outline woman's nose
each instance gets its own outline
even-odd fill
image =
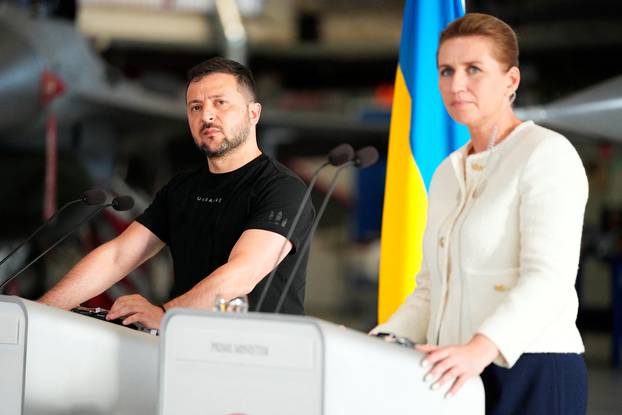
[[[456,71],[453,76],[451,82],[451,89],[453,93],[464,91],[466,88],[467,82],[467,78],[465,74],[459,71]]]

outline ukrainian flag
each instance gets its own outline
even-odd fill
[[[420,267],[422,256],[422,239],[426,221],[427,193],[434,170],[449,153],[464,144],[468,139],[468,131],[451,119],[444,108],[438,87],[436,56],[439,34],[448,23],[464,14],[463,0],[407,0],[405,6],[391,120],[382,225],[379,285],[378,318],[380,323],[386,321],[413,290],[415,283],[415,276]]]

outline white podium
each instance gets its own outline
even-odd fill
[[[158,337],[136,331],[107,322],[46,306],[16,297],[0,296],[0,414],[5,415],[100,415],[130,415],[155,414],[157,410],[158,362]]]
[[[361,333],[313,318],[251,313],[246,314],[216,313],[179,309],[167,313],[161,333],[159,415],[274,415],[427,414],[442,415],[447,414],[484,415],[484,391],[480,377],[467,382],[454,398],[443,399],[449,385],[433,392],[423,380],[426,371],[420,366],[422,354],[410,348],[388,343]]]

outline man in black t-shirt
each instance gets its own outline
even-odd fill
[[[207,165],[200,169],[176,176],[158,192],[154,201],[120,236],[94,250],[81,261],[57,284],[38,301],[43,303],[70,309],[102,292],[168,245],[173,257],[175,276],[171,300],[161,306],[153,305],[140,295],[122,296],[114,302],[107,319],[123,318],[123,324],[140,323],[149,328],[158,328],[165,309],[176,307],[211,308],[217,296],[229,299],[249,293],[250,307],[254,308],[265,282],[263,278],[280,262],[279,267],[262,306],[262,311],[273,311],[298,255],[304,255],[303,266],[297,271],[283,306],[283,312],[301,314],[303,307],[307,252],[298,251],[309,231],[314,214],[309,202],[290,240],[286,238],[296,211],[302,200],[305,189],[304,183],[284,166],[262,154],[257,145],[256,126],[260,118],[261,106],[256,100],[254,81],[248,69],[236,62],[220,58],[213,58],[190,69],[186,98],[186,107],[190,129],[195,143],[207,156]]]

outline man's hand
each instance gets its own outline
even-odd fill
[[[482,373],[485,368],[499,355],[499,351],[496,345],[488,338],[480,334],[476,334],[467,344],[463,345],[441,347],[430,345],[417,345],[416,350],[426,353],[426,357],[422,361],[422,367],[432,367],[423,380],[433,382],[432,386],[433,390],[438,388],[447,382],[452,382],[452,387],[447,393],[447,397],[454,396],[467,380]]]
[[[161,320],[164,314],[163,308],[152,304],[143,297],[137,294],[132,295],[122,296],[115,301],[106,317],[107,320],[113,320],[119,318],[124,318],[122,324],[127,325],[138,322],[147,328],[152,329],[159,329]]]

